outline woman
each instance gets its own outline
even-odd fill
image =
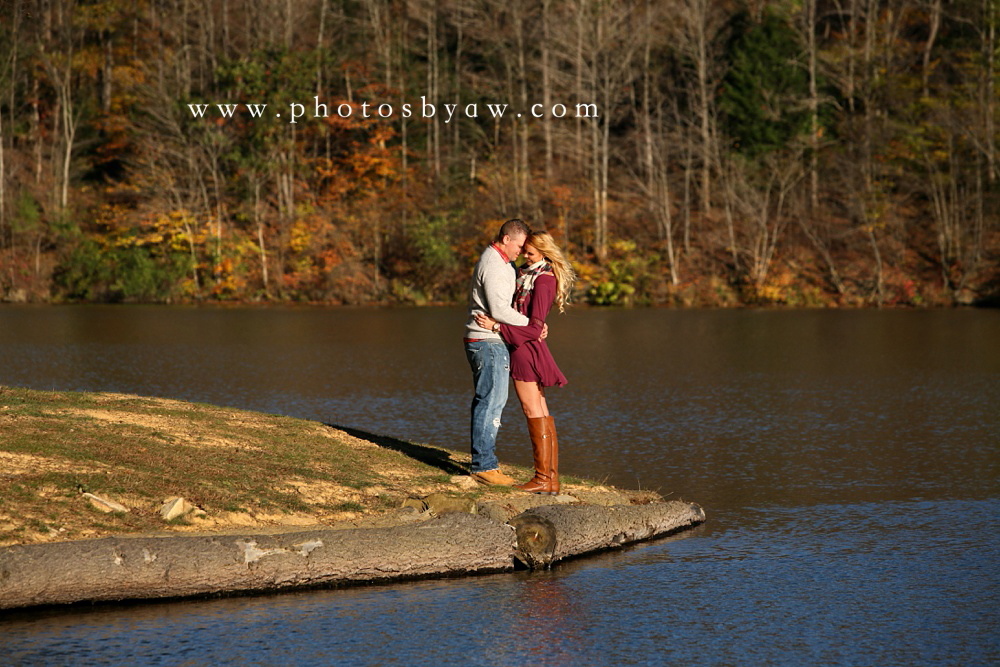
[[[533,448],[535,475],[528,483],[514,487],[534,493],[556,495],[560,488],[558,477],[558,445],[553,416],[549,415],[544,392],[545,387],[566,385],[567,381],[555,362],[545,341],[538,339],[553,303],[563,312],[576,277],[575,272],[550,234],[539,231],[528,236],[523,249],[525,264],[520,270],[514,297],[514,307],[529,318],[529,324],[521,327],[499,324],[487,315],[476,315],[479,326],[498,331],[511,349],[511,376],[526,419]]]

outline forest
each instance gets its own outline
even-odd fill
[[[416,304],[463,303],[472,266],[502,221],[516,216],[558,238],[579,273],[575,301],[595,305],[848,307],[994,305],[1000,302],[1000,167],[998,159],[998,0],[0,0],[0,302],[41,302]]]

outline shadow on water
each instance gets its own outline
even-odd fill
[[[388,436],[380,435],[345,426],[327,423],[326,425],[340,430],[352,436],[401,453],[420,462],[437,468],[450,475],[470,475],[470,466],[454,461],[448,451],[429,446],[421,445]]]
[[[982,308],[1000,308],[1000,275],[987,282],[982,291],[982,295],[974,301],[973,305]]]

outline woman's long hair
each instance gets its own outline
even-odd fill
[[[575,271],[552,236],[546,232],[534,232],[527,237],[526,242],[536,248],[551,264],[557,283],[556,303],[559,308],[559,312],[564,312],[564,307],[569,301],[572,288],[577,276]]]

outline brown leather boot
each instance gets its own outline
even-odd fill
[[[554,423],[554,419],[551,415],[546,418],[548,427],[547,431],[551,438],[551,449],[549,473],[550,485],[550,495],[558,495],[560,491],[560,485],[558,475],[558,440]]]
[[[552,495],[550,471],[552,467],[551,459],[552,453],[552,436],[548,433],[549,417],[540,417],[538,418],[527,418],[528,429],[533,448],[533,455],[535,471],[535,475],[529,482],[513,487],[532,493]]]

